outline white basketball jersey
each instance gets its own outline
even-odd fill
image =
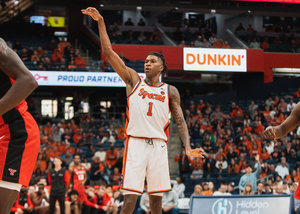
[[[149,138],[163,139],[164,141],[168,141],[169,135],[169,115],[170,111],[169,104],[169,88],[168,84],[164,83],[158,87],[149,85],[145,80],[141,79],[127,99],[127,112],[126,131],[126,135],[134,137]]]

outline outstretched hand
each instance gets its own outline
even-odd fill
[[[200,148],[195,148],[197,149],[186,149],[186,154],[189,156],[193,157],[197,157],[204,158],[204,154],[205,154],[204,150]]]
[[[269,128],[268,126],[264,132],[264,134],[263,134],[265,139],[272,138],[272,139],[276,139],[276,131],[274,127],[273,126],[269,126]]]
[[[89,7],[85,9],[82,9],[81,12],[86,15],[90,15],[95,21],[97,21],[101,19],[103,19],[103,17],[102,17],[97,9],[93,7]]]

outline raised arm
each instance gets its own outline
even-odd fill
[[[36,81],[32,75],[17,54],[11,49],[7,46],[4,40],[0,37],[0,69],[8,76],[15,81],[14,83],[6,93],[0,100],[0,115],[4,114],[15,107],[31,94],[32,91],[38,87],[38,85]]]
[[[126,66],[124,62],[121,59],[112,49],[111,43],[107,34],[105,23],[103,18],[95,7],[89,7],[88,8],[81,10],[83,14],[90,15],[94,20],[98,22],[99,34],[101,45],[102,51],[114,69],[127,85],[129,85],[133,88],[136,85],[140,78],[138,74],[132,69]]]
[[[189,141],[189,135],[187,125],[184,118],[182,110],[180,104],[180,95],[178,91],[174,86],[170,86],[170,105],[171,111],[175,119],[177,126],[178,132],[186,150],[186,154],[190,156],[194,156],[194,157],[198,156],[202,158],[204,157],[204,152],[201,148],[191,149],[191,147]]]
[[[300,102],[299,102],[292,111],[289,117],[280,125],[275,127],[271,126],[267,127],[265,131],[264,132],[264,138],[271,138],[276,139],[284,137],[287,134],[295,128],[296,128],[297,124],[298,126],[300,122]]]

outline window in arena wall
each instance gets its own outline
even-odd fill
[[[49,115],[51,117],[56,117],[57,115],[58,104],[57,100],[53,100],[45,99],[43,100],[41,100],[41,111],[43,116]]]
[[[83,113],[89,113],[89,103],[87,102],[81,101],[81,106],[83,110]]]
[[[73,118],[74,114],[74,107],[72,106],[72,102],[68,101],[66,101],[65,104],[65,110],[64,119],[67,120]]]

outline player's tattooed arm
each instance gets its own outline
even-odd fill
[[[188,129],[183,114],[180,104],[180,95],[178,91],[174,86],[170,86],[170,108],[176,122],[179,135],[184,144],[185,148],[190,148],[189,139]]]
[[[197,157],[204,157],[204,152],[201,148],[191,149],[190,140],[190,138],[188,130],[183,114],[180,104],[180,96],[178,90],[174,86],[170,86],[170,105],[171,111],[173,115],[177,125],[177,129],[180,137],[184,145],[185,149],[187,155]]]
[[[201,148],[191,149],[191,147],[189,141],[189,135],[187,125],[185,121],[183,113],[180,104],[180,95],[178,91],[174,86],[170,86],[170,105],[171,111],[173,115],[177,125],[178,132],[183,143],[185,147],[186,153],[187,155],[192,156],[204,157],[204,152]]]

